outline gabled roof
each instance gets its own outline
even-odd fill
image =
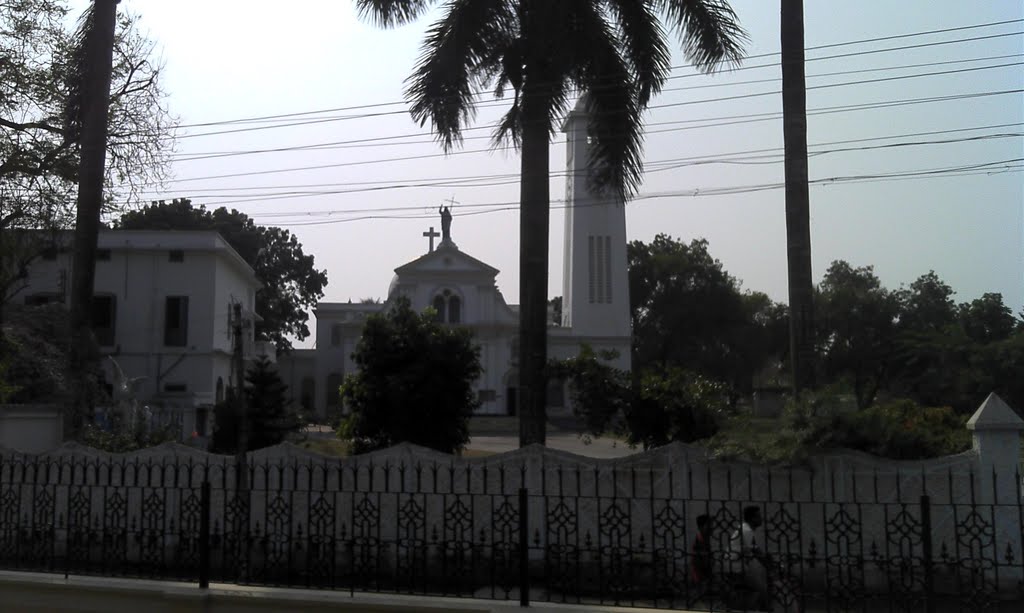
[[[493,278],[498,274],[498,270],[477,259],[462,252],[452,242],[442,242],[435,250],[424,255],[395,269],[395,273],[400,277],[411,276],[419,276],[424,274],[449,273],[475,273]]]

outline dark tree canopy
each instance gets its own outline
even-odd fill
[[[633,370],[683,368],[729,384],[736,393],[749,393],[755,374],[765,367],[782,359],[786,352],[786,309],[761,293],[741,292],[739,282],[724,270],[721,263],[710,255],[707,240],[695,240],[687,244],[666,235],[657,235],[651,243],[632,241],[627,248],[633,340]]]
[[[818,334],[824,383],[852,392],[862,410],[888,398],[907,398],[925,407],[950,407],[963,415],[974,411],[989,393],[995,391],[1014,407],[1024,411],[1024,387],[1018,374],[1024,367],[1024,324],[998,294],[990,294],[956,305],[952,289],[931,270],[906,287],[892,292],[883,286],[871,267],[855,267],[841,260],[831,265],[818,289]]]
[[[816,300],[819,329],[818,338],[823,369],[826,380],[834,381],[844,379],[852,388],[859,408],[863,408],[873,403],[878,392],[890,376],[896,348],[897,324],[900,306],[897,296],[883,287],[871,266],[856,268],[841,260],[831,264],[819,286]]]
[[[675,367],[648,370],[631,375],[606,363],[615,357],[614,352],[597,352],[585,345],[578,356],[565,360],[555,360],[548,366],[552,375],[568,381],[575,413],[583,418],[587,433],[597,436],[612,433],[624,435],[628,443],[648,449],[664,445],[674,441],[693,442],[713,436],[719,429],[730,410],[727,387],[698,374]]]
[[[402,297],[385,313],[369,316],[353,356],[358,372],[347,377],[342,387],[342,400],[351,413],[341,428],[342,437],[352,440],[354,452],[359,453],[387,447],[402,442],[408,442],[449,453],[459,452],[469,440],[468,419],[480,404],[472,386],[482,373],[478,347],[474,345],[471,332],[465,328],[451,327],[435,322],[431,311],[421,314],[413,311],[408,299]]]
[[[966,334],[973,340],[980,343],[987,343],[1007,340],[1020,323],[1015,317],[1010,307],[1003,303],[1002,295],[998,293],[985,293],[984,296],[959,306],[959,318]]]
[[[160,202],[123,214],[115,226],[119,229],[134,230],[213,230],[218,232],[254,270],[263,286],[256,294],[256,311],[263,319],[256,327],[258,337],[274,341],[280,351],[292,347],[288,336],[302,340],[309,335],[307,309],[314,307],[323,294],[323,288],[327,282],[326,271],[316,269],[313,255],[305,255],[296,237],[285,229],[257,225],[245,214],[222,207],[211,211],[202,206],[194,207],[189,199],[177,199],[168,203]]]

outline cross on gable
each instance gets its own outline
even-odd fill
[[[432,225],[427,232],[423,232],[423,236],[429,238],[429,252],[432,252],[434,249],[434,239],[441,236],[441,234],[435,231],[434,227]]]

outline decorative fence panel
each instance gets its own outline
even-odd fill
[[[1004,481],[981,474],[971,453],[927,463],[887,463],[851,454],[821,458],[805,468],[778,469],[709,461],[696,450],[678,445],[618,460],[594,460],[535,447],[488,458],[465,460],[407,446],[349,459],[323,458],[287,445],[250,454],[246,490],[238,490],[235,460],[169,446],[118,457],[72,446],[46,457],[0,453],[0,564],[1,568],[47,572],[233,583],[534,601],[718,610],[739,604],[756,592],[745,575],[753,557],[765,569],[767,590],[776,610],[878,611],[1018,611],[1024,598],[1024,510],[1019,473]],[[734,556],[731,542],[750,506],[763,518],[752,552]],[[710,518],[708,571],[694,579],[697,517]],[[1015,492],[998,491],[998,483],[1013,483]]]

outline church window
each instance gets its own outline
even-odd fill
[[[224,402],[225,398],[224,381],[222,377],[218,377],[215,390],[215,400],[217,404]]]
[[[444,322],[446,317],[446,301],[444,295],[438,295],[433,299],[432,305],[435,311],[435,322]]]
[[[439,294],[435,296],[431,304],[435,312],[435,321],[441,323],[446,323],[457,324],[462,322],[461,316],[462,306],[461,298],[448,289],[444,290]]]
[[[342,330],[340,325],[336,324],[331,327],[331,346],[336,347],[341,345]]]

